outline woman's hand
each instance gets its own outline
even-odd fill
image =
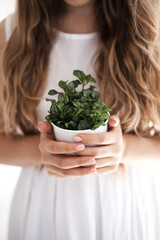
[[[117,116],[113,115],[109,121],[108,123],[109,125],[109,131],[104,133],[88,134],[81,134],[77,135],[74,137],[74,141],[77,141],[86,144],[92,144],[101,145],[99,146],[86,146],[84,150],[77,154],[82,155],[89,155],[94,157],[96,161],[96,163],[97,175],[108,174],[116,171],[122,159],[123,154],[124,150],[124,144],[122,132],[119,119]]]
[[[53,177],[64,178],[69,178],[88,175],[89,174],[96,174],[95,161],[94,157],[91,156],[87,154],[84,155],[86,156],[80,156],[80,153],[81,151],[85,149],[85,148],[84,144],[79,143],[75,143],[59,142],[55,140],[53,129],[51,124],[47,122],[43,122],[38,124],[38,128],[41,133],[39,148],[41,153],[41,157],[42,163],[47,170],[49,175]],[[72,153],[77,153],[79,156],[76,155],[69,155]],[[92,163],[93,167],[89,165],[91,165]],[[82,166],[87,166],[85,167],[80,167]],[[90,170],[94,170],[93,172]]]

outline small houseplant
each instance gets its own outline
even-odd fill
[[[87,75],[82,71],[78,70],[74,70],[73,74],[77,79],[69,82],[61,80],[59,82],[59,86],[64,92],[59,92],[52,88],[47,94],[51,96],[58,95],[58,100],[47,98],[45,99],[51,102],[51,106],[49,111],[49,115],[47,115],[45,119],[53,125],[55,136],[57,140],[62,141],[73,142],[73,136],[82,133],[88,133],[107,132],[107,123],[110,118],[109,112],[113,110],[106,106],[104,102],[99,102],[98,100],[100,96],[99,92],[95,91],[95,86],[91,85],[87,88],[85,87],[89,83],[96,83],[96,81],[91,75]],[[76,89],[80,84],[82,87],[81,91],[77,92]]]

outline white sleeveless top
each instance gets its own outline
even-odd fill
[[[126,166],[126,171],[124,175],[122,171],[118,170],[114,179],[111,175],[91,176],[87,176],[69,179],[61,178],[53,178],[49,176],[45,168],[40,173],[38,168],[34,167],[28,167],[22,168],[21,174],[15,190],[11,208],[10,215],[8,239],[11,240],[109,240],[160,240],[160,200],[159,185],[157,179],[159,172],[154,169],[154,175],[152,166],[134,167],[136,166]],[[59,35],[50,54],[48,80],[44,95],[46,97],[49,89],[54,88],[58,89],[58,80],[70,80],[74,79],[72,73],[74,69],[78,69],[82,70],[86,73],[90,73],[95,76],[91,59],[99,45],[97,33],[81,34],[70,34],[59,31]],[[45,120],[50,104],[44,100],[39,103],[38,109],[41,121]],[[11,34],[11,20],[12,14],[6,18],[6,39],[8,40]]]

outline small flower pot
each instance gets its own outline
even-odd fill
[[[99,126],[97,129],[93,130],[89,129],[83,130],[70,130],[57,127],[55,124],[51,123],[53,127],[54,132],[56,140],[58,141],[65,142],[76,142],[73,139],[74,136],[80,134],[87,133],[91,134],[107,132],[108,128],[108,121],[107,119],[105,123],[107,125],[103,126]],[[96,146],[98,145],[90,144],[83,144],[86,146]],[[78,154],[72,153],[69,154],[73,155],[77,155]],[[87,165],[87,167],[90,167],[94,165],[92,165]],[[83,167],[85,166],[80,166]]]
[[[99,126],[97,129],[93,130],[89,129],[83,130],[74,130],[64,129],[59,127],[52,123],[51,123],[53,127],[54,132],[56,140],[58,141],[67,142],[76,142],[73,139],[74,136],[80,134],[87,133],[91,134],[100,133],[106,132],[108,129],[108,121],[107,119],[105,123],[107,125],[103,126]],[[87,145],[90,146],[94,146],[92,145]]]

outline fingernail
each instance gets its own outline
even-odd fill
[[[88,174],[93,174],[97,173],[97,172],[96,168],[91,168],[90,170],[89,168]]]
[[[43,122],[39,122],[37,126],[38,128],[42,126],[43,124]]]
[[[78,136],[74,136],[73,139],[75,141],[81,141],[83,139]]]
[[[81,144],[81,145],[76,146],[76,150],[84,150],[85,148],[85,146]]]
[[[38,125],[41,124],[43,124],[43,122],[39,122]]]
[[[90,158],[87,160],[87,164],[88,162],[89,164],[92,163],[96,163],[95,159],[94,158]]]
[[[111,119],[110,122],[115,125],[117,122],[113,119]]]

